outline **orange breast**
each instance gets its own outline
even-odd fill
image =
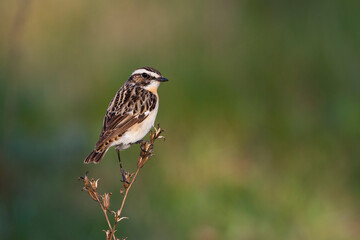
[[[152,86],[154,87],[149,87],[147,90],[155,94],[156,96],[157,94],[157,88],[159,87],[156,86]]]

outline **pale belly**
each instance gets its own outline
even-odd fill
[[[158,101],[155,108],[144,121],[139,124],[136,124],[129,129],[118,141],[112,143],[111,146],[115,146],[118,148],[117,149],[121,150],[129,148],[132,144],[144,138],[146,135],[154,125],[154,124],[158,110],[159,104]]]

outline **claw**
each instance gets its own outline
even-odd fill
[[[122,174],[122,178],[121,182],[122,182],[125,189],[127,189],[129,187],[132,175],[133,174],[131,174],[128,172],[127,171],[123,171]]]

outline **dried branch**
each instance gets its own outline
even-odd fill
[[[95,180],[92,178],[90,181],[86,173],[84,177],[78,178],[84,182],[84,186],[82,190],[88,192],[90,196],[94,201],[98,202],[104,214],[110,230],[104,230],[106,236],[106,240],[119,240],[115,236],[116,229],[117,223],[124,219],[129,219],[126,217],[122,217],[122,212],[129,192],[140,170],[145,164],[152,155],[153,147],[155,140],[161,138],[165,139],[161,134],[164,130],[160,128],[158,123],[157,128],[154,127],[154,132],[150,130],[150,141],[142,141],[140,146],[141,150],[139,158],[137,164],[137,170],[133,175],[128,172],[124,172],[126,180],[123,183],[123,187],[125,190],[125,194],[121,188],[120,192],[124,194],[120,209],[116,211],[109,211],[110,205],[110,197],[112,193],[105,193],[101,195],[97,192],[98,184],[99,179]],[[107,213],[109,212],[114,215],[114,225],[112,226]],[[99,195],[102,199],[101,202]]]

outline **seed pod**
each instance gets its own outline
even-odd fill
[[[93,179],[92,178],[90,182],[92,189],[96,191],[98,186],[98,183],[99,179],[95,180]]]
[[[87,191],[91,197],[94,201],[97,201],[97,193],[90,189],[87,190]]]
[[[102,195],[103,205],[106,210],[109,210],[110,204],[110,197],[112,193],[104,193],[106,194]]]

